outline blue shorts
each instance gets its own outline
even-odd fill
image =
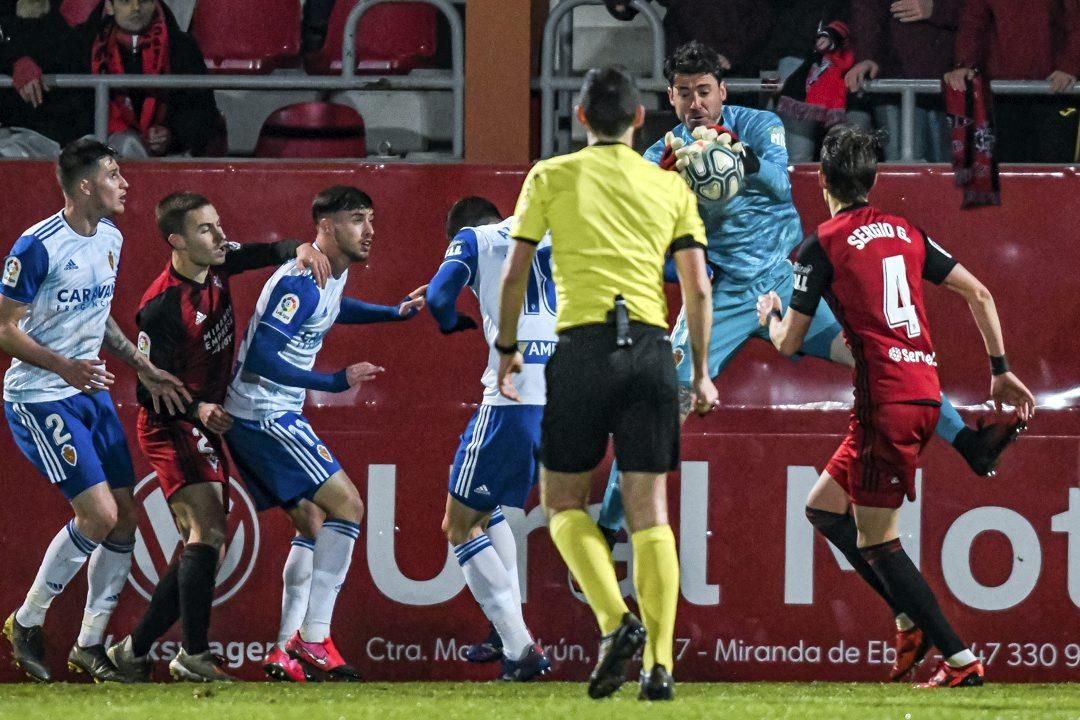
[[[756,337],[769,341],[767,328],[760,326],[757,317],[756,304],[758,296],[775,290],[787,308],[793,289],[793,269],[790,261],[784,261],[758,283],[744,291],[730,292],[714,287],[712,302],[713,316],[709,350],[709,365],[710,377],[716,377],[748,339]],[[842,331],[827,303],[820,302],[799,353],[829,360],[832,342]],[[675,351],[678,381],[682,384],[690,384],[692,377],[692,368],[689,332],[684,312],[680,312],[672,333],[672,344]]]
[[[112,489],[132,487],[134,483],[134,469],[122,427],[109,393],[101,391],[91,394],[77,394],[62,400],[34,403],[4,403],[6,418],[16,443],[26,458],[70,500],[92,486],[106,481]]]
[[[268,420],[252,421],[235,418],[232,427],[224,436],[233,459],[259,511],[278,506],[288,510],[303,499],[310,500],[326,480],[343,468],[302,415],[289,412]]]
[[[522,508],[532,488],[538,480],[539,464],[540,430],[544,407],[540,405],[481,405],[469,422],[462,436],[450,474],[449,494],[467,507],[480,511],[489,511],[500,505]]]

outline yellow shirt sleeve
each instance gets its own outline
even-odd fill
[[[707,246],[707,242],[704,225],[698,210],[697,197],[680,178],[678,183],[681,189],[677,191],[681,194],[680,202],[676,205],[679,209],[672,240],[688,236],[700,244]]]
[[[543,188],[542,162],[536,164],[528,174],[519,195],[514,212],[515,220],[511,228],[511,237],[539,242],[549,228],[546,220],[542,194]]]

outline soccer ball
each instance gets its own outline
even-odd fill
[[[698,140],[691,145],[692,152],[686,154],[687,162],[679,168],[679,172],[699,199],[712,202],[727,202],[743,188],[744,170],[742,156],[728,145],[720,143]]]

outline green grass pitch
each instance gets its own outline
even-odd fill
[[[975,689],[926,691],[893,685],[824,683],[684,683],[678,686],[674,703],[646,703],[636,700],[636,685],[628,682],[618,694],[601,702],[587,699],[584,683],[542,682],[530,684],[474,683],[379,683],[294,685],[247,683],[225,686],[174,684],[129,686],[47,685],[0,685],[0,718],[16,720],[110,720],[115,718],[155,720],[222,720],[226,719],[279,720],[333,720],[358,718],[440,720],[496,718],[503,720],[569,720],[659,718],[838,720],[930,720],[999,719],[1080,720],[1080,684],[1044,685],[994,684]]]

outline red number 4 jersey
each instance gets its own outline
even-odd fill
[[[795,311],[812,316],[823,296],[841,324],[855,361],[855,408],[868,408],[885,403],[941,401],[936,357],[925,313],[921,279],[940,284],[957,263],[947,252],[907,220],[866,205],[854,205],[819,226],[818,231],[802,244],[795,267],[794,289],[790,305]]]

